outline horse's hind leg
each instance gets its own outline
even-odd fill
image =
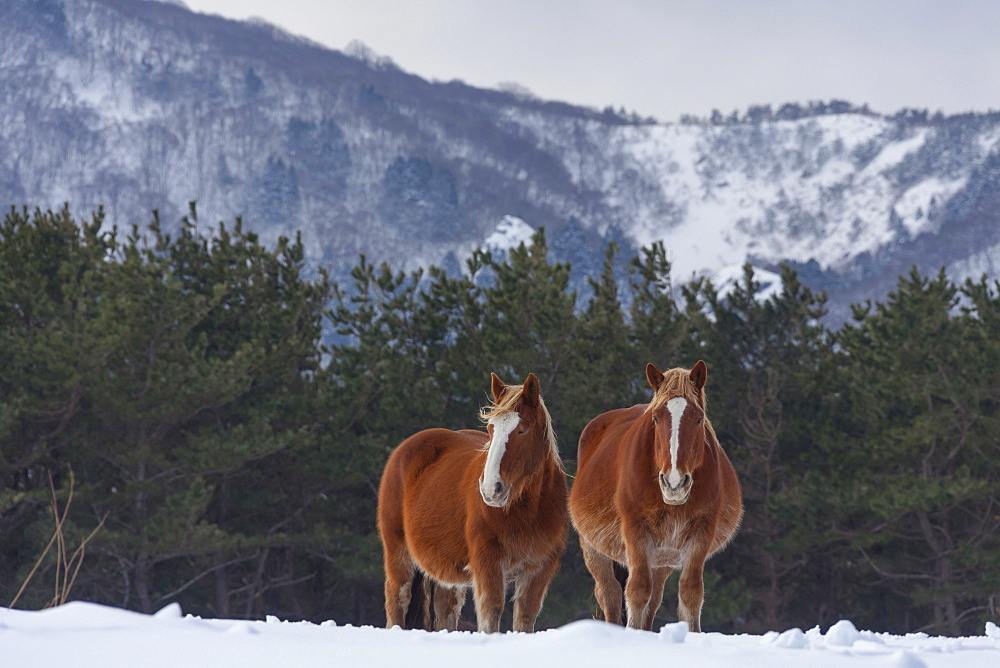
[[[550,582],[558,568],[561,556],[561,550],[549,558],[547,562],[539,569],[535,571],[522,573],[516,580],[513,611],[513,631],[518,632],[533,632],[536,619],[540,611],[544,597]]]
[[[456,631],[463,606],[465,602],[467,587],[449,587],[434,582],[433,589],[433,630],[437,631],[441,630]]]
[[[595,596],[604,621],[622,625],[622,595],[623,597],[622,587],[617,578],[614,571],[614,563],[612,559],[600,552],[584,539],[580,538],[585,563],[595,582]]]
[[[404,544],[400,542],[395,548],[385,545],[384,567],[386,576],[385,583],[385,595],[386,627],[399,626],[404,629],[406,625],[406,615],[410,604],[412,593],[412,586],[415,573],[415,566]]]
[[[436,585],[434,581],[417,568],[411,581],[410,596],[410,601],[406,611],[402,628],[411,629],[433,630],[433,610],[434,590]]]

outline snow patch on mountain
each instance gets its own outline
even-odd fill
[[[760,284],[754,296],[758,301],[766,301],[780,295],[782,291],[782,281],[779,274],[759,267],[752,267],[753,273],[753,280]],[[720,297],[731,295],[737,285],[742,285],[744,281],[744,265],[730,265],[715,272],[711,278],[712,283]]]
[[[106,127],[122,123],[134,123],[150,121],[156,118],[156,106],[148,105],[140,111],[130,88],[120,86],[113,76],[102,70],[85,71],[76,60],[64,59],[55,66],[56,78],[63,83],[71,94],[75,104],[91,111],[99,124]]]
[[[661,239],[666,244],[680,276],[704,273],[744,261],[748,255],[768,262],[815,259],[825,268],[845,261],[890,239],[885,212],[892,194],[883,171],[872,173],[859,183],[851,156],[859,147],[880,137],[887,128],[883,119],[851,115],[775,123],[767,127],[737,128],[672,127],[659,134],[657,153],[671,155],[676,168],[664,173],[659,185],[665,199],[684,203],[681,225],[667,226],[652,218],[640,222],[635,230],[638,244],[645,245]],[[637,158],[651,153],[648,145],[630,147]],[[688,141],[674,141],[679,130],[694,136]]]
[[[517,247],[521,244],[530,245],[532,236],[536,233],[534,229],[522,219],[512,215],[506,215],[500,221],[493,232],[483,241],[483,248],[494,251],[506,251]]]
[[[621,212],[622,227],[639,247],[663,241],[678,279],[710,274],[749,260],[767,264],[816,261],[821,269],[843,270],[862,254],[874,254],[884,246],[938,228],[938,215],[945,203],[968,184],[968,170],[934,172],[934,161],[922,180],[901,183],[900,168],[926,147],[933,131],[926,127],[901,127],[892,119],[862,114],[842,114],[760,124],[716,126],[683,125],[607,127],[595,122],[575,122],[571,132],[539,115],[509,108],[506,118],[534,134],[542,146],[560,147],[564,166],[580,189],[596,193],[611,215]],[[993,131],[978,137],[978,160],[998,141]]]
[[[903,193],[892,209],[896,214],[907,231],[912,236],[925,231],[933,231],[933,223],[938,219],[940,211],[947,201],[964,187],[967,183],[967,178],[960,178],[949,180],[943,180],[937,177],[929,177]]]
[[[984,275],[988,277],[1000,277],[1000,244],[993,244],[960,261],[951,264],[946,267],[946,271],[953,281],[961,283],[968,279],[979,281]]]

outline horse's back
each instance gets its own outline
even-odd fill
[[[455,433],[468,438],[477,443],[480,447],[484,447],[489,440],[489,436],[487,432],[479,430],[467,429],[461,429],[453,433]]]
[[[438,428],[421,431],[407,438],[393,450],[386,464],[379,488],[378,520],[380,525],[391,522],[395,525],[401,525],[406,497],[411,496],[413,489],[426,476],[445,466],[449,468],[460,467],[474,457],[481,449],[486,440],[476,439],[476,433],[486,437],[485,433],[468,430],[464,433]]]
[[[638,404],[631,407],[615,409],[601,414],[592,419],[583,430],[579,439],[577,455],[578,470],[586,466],[588,462],[596,453],[613,449],[619,446],[621,435],[643,414],[647,404]]]
[[[393,450],[386,465],[385,473],[395,475],[418,475],[428,467],[443,459],[453,455],[466,456],[481,449],[488,438],[487,433],[470,430],[454,431],[442,428],[433,428],[421,431],[407,438]],[[476,435],[482,435],[482,440],[478,439]]]

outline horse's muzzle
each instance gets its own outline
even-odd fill
[[[659,475],[659,484],[664,503],[671,505],[682,505],[687,501],[691,491],[693,479],[691,475],[686,473],[682,476],[677,486],[671,485],[666,474],[661,471]]]
[[[480,477],[479,484],[479,490],[484,502],[491,507],[501,507],[505,506],[509,498],[511,488],[499,479],[488,484]]]

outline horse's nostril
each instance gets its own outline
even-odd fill
[[[660,484],[664,487],[670,490],[681,490],[690,486],[692,482],[692,476],[687,473],[682,476],[677,485],[671,484],[667,475],[661,471],[659,475]]]
[[[503,483],[498,481],[495,485],[494,490],[494,496],[498,496],[502,494],[503,490]]]

